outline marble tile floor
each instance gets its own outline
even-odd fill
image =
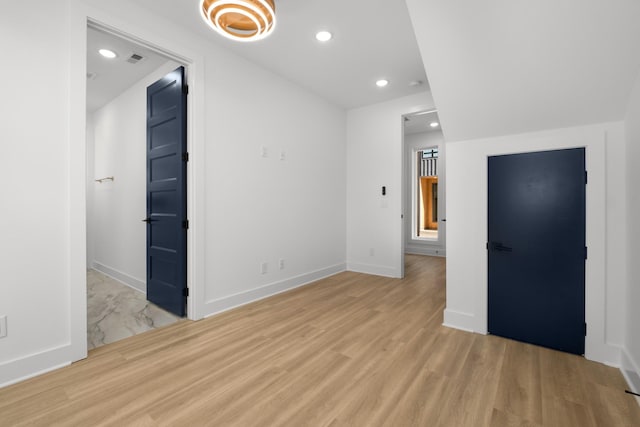
[[[180,320],[180,318],[160,308],[146,300],[145,295],[95,270],[87,270],[87,328],[88,350],[147,331],[168,325]]]

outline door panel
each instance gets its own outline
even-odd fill
[[[184,316],[186,311],[186,290],[187,286],[186,263],[187,258],[186,247],[187,240],[186,219],[186,164],[183,155],[186,151],[186,94],[183,67],[180,67],[147,88],[147,260],[147,299],[159,306],[179,316]]]
[[[488,323],[489,333],[577,354],[584,354],[585,302],[584,290],[585,276],[585,155],[584,148],[489,157],[488,163],[488,256],[489,268]]]

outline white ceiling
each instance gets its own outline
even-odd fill
[[[405,115],[404,124],[404,131],[405,135],[408,135],[422,133],[441,132],[442,130],[439,124],[439,119],[437,111],[424,111],[426,112],[421,112]],[[438,126],[432,128],[431,123],[438,123]]]
[[[436,0],[276,0],[277,28],[271,36],[256,43],[239,43],[227,40],[211,31],[202,21],[198,10],[199,0],[130,0],[134,4],[150,10],[203,37],[316,93],[337,105],[350,108],[388,100],[428,89],[424,67],[428,70],[431,87],[447,139],[452,141],[619,120],[623,118],[631,88],[640,70],[640,3],[636,0],[540,0],[533,2],[490,0],[479,2],[472,0],[445,2]],[[333,31],[335,38],[327,44],[318,43],[313,36],[320,28]],[[388,87],[379,89],[373,83],[383,77],[392,81]],[[409,82],[423,80],[423,85],[412,87]],[[417,43],[425,59],[423,65]]]
[[[277,25],[273,34],[263,40],[251,43],[241,43],[227,40],[209,29],[200,16],[198,0],[133,0],[131,1],[185,27],[185,31],[194,31],[212,42],[225,47],[239,55],[308,89],[339,106],[350,108],[372,104],[423,91],[428,90],[427,79],[407,9],[404,0],[375,1],[369,0],[275,0],[276,6]],[[315,33],[320,30],[330,30],[335,38],[323,45],[315,39]],[[381,78],[387,78],[391,83],[385,88],[375,87],[375,81]],[[420,86],[408,86],[413,81],[422,81]]]
[[[158,68],[170,59],[134,43],[90,27],[87,32],[87,111],[91,113],[102,107],[137,82]],[[428,132],[441,132],[440,126],[433,128],[430,124],[439,120],[437,111],[428,111],[406,115],[404,125],[406,135]],[[374,93],[378,98],[380,91],[371,84],[362,96],[362,99],[369,99]],[[105,48],[116,52],[118,56],[114,59],[108,59],[99,54],[98,50]],[[140,55],[145,58],[134,64],[126,61],[134,53]],[[392,97],[397,95],[390,94],[392,91],[382,91],[385,97]],[[419,90],[425,90],[425,84]],[[211,36],[207,31],[206,36]]]
[[[640,2],[636,0],[539,0],[535,1],[475,0],[444,1],[440,0],[405,0],[409,8],[447,142],[622,120],[627,109],[629,96],[640,71]]]
[[[87,37],[87,111],[92,112],[100,108],[137,82],[168,61],[168,59],[148,49],[89,27]],[[104,58],[97,51],[103,47],[118,53],[117,57],[113,59]],[[134,64],[128,63],[127,59],[134,53],[141,55],[145,58]]]

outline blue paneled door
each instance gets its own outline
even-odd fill
[[[576,354],[584,354],[586,325],[585,320],[585,199],[586,193],[585,149],[570,149],[488,157],[488,330],[492,334]]]
[[[180,67],[147,88],[147,216],[145,220],[147,227],[147,299],[157,305],[179,316],[185,316],[187,291],[187,231],[188,225],[186,195],[186,163],[188,159],[186,133],[186,100],[187,94],[184,67]]]

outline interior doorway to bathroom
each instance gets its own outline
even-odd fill
[[[146,115],[147,87],[183,64],[146,47],[97,26],[90,25],[87,29],[87,156],[86,160],[87,182],[87,344],[90,349],[176,322],[181,319],[147,300],[147,230],[150,224],[143,222],[147,216],[147,119]]]

